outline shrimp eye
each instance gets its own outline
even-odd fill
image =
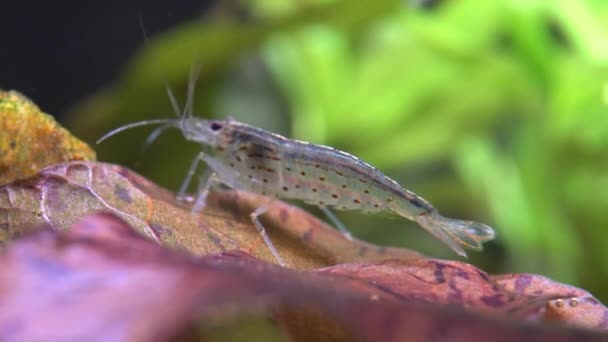
[[[222,125],[221,124],[217,122],[212,122],[210,126],[211,130],[216,131],[220,130],[222,127]]]

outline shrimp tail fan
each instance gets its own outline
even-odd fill
[[[444,217],[435,212],[424,214],[416,217],[416,221],[425,229],[450,247],[455,252],[461,256],[466,257],[465,248],[477,251],[481,251],[483,247],[482,243],[492,240],[495,236],[495,232],[490,226],[472,221],[459,220]]]

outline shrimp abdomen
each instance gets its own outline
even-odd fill
[[[393,195],[388,184],[388,178],[369,165],[355,157],[334,149],[324,146],[303,143],[291,140],[285,147],[283,157],[282,179],[285,189],[281,196],[301,200],[311,204],[332,207],[339,210],[361,210],[367,213],[379,212],[385,210]]]

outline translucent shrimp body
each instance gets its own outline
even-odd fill
[[[99,139],[98,143],[118,133],[136,127],[148,125],[161,125],[149,135],[144,146],[151,144],[165,129],[173,127],[179,129],[187,140],[199,143],[213,152],[199,154],[194,160],[179,193],[183,195],[200,161],[204,161],[213,171],[194,206],[194,212],[202,208],[209,188],[213,182],[220,182],[230,187],[263,194],[275,198],[297,199],[319,206],[341,230],[345,230],[326,207],[332,207],[339,210],[359,210],[366,213],[389,212],[416,222],[460,255],[466,257],[465,248],[481,251],[483,242],[493,239],[495,235],[491,227],[480,223],[444,218],[424,199],[405,189],[375,168],[350,154],[328,147],[290,139],[231,119],[221,120],[207,120],[193,116],[192,112],[195,83],[200,70],[197,65],[192,71],[188,89],[188,99],[182,112],[170,88],[165,87],[177,118],[171,119],[154,119],[131,123],[112,130]],[[267,210],[265,205],[251,213],[251,219],[275,258],[281,265],[285,264],[257,218]]]
[[[443,218],[432,205],[422,198],[407,190],[375,168],[350,154],[328,147],[290,139],[231,119],[223,120],[206,120],[190,116],[183,124],[186,139],[209,145],[215,153],[201,157],[220,177],[221,182],[233,188],[254,192],[277,198],[295,199],[323,207],[330,207],[340,210],[360,210],[366,213],[390,212],[416,222],[460,255],[466,257],[465,248],[481,251],[483,242],[493,239],[495,235],[492,228],[480,223]]]

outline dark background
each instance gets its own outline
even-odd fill
[[[2,4],[0,12],[0,66],[0,89],[15,89],[33,99],[35,103],[44,104],[44,110],[60,118],[73,103],[113,80],[124,64],[145,41],[140,25],[140,16],[142,17],[147,35],[152,35],[187,19],[199,17],[208,12],[216,1],[204,0],[182,0],[178,1],[114,1],[92,2],[87,1],[33,2],[10,1]]]

